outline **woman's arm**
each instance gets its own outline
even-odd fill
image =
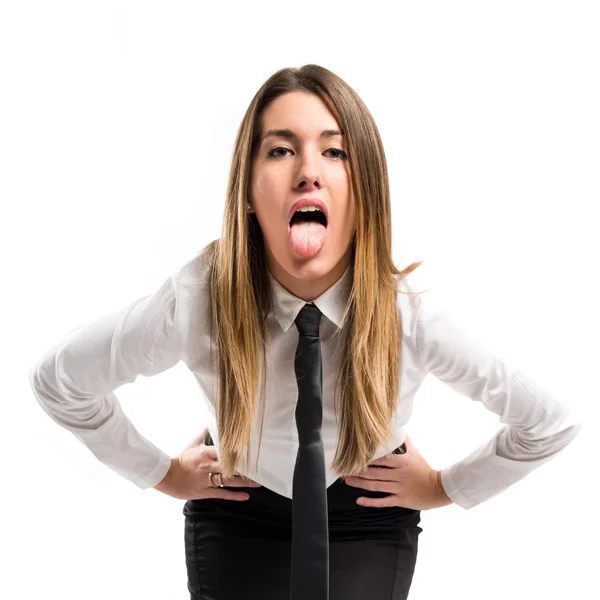
[[[180,282],[183,270],[168,277],[154,294],[139,298],[124,308],[104,315],[71,331],[45,354],[29,371],[29,381],[36,399],[48,416],[61,426],[72,433],[104,464],[142,489],[153,487],[164,478],[171,464],[171,457],[139,433],[123,410],[114,390],[127,383],[134,382],[139,375],[151,376],[171,368],[183,358],[187,332],[186,305]]]
[[[429,372],[461,394],[473,400],[482,402],[487,409],[498,415],[504,426],[487,442],[460,461],[440,471],[440,480],[447,496],[462,508],[469,509],[495,496],[556,456],[573,440],[581,428],[582,422],[571,407],[535,381],[522,370],[514,367],[490,349],[460,322],[441,307],[436,299],[428,292],[418,296],[417,342],[419,359],[425,373]]]

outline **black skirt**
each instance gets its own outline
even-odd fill
[[[292,500],[265,487],[226,487],[222,488],[250,494],[249,500],[239,501],[214,498],[187,500],[183,508],[185,553],[190,600],[289,600],[290,587],[292,517]],[[366,507],[355,504],[358,497],[382,498],[390,494],[349,486],[339,479],[328,488],[330,600],[406,600],[415,569],[418,546],[420,511],[402,507]],[[393,453],[404,453],[406,449],[403,443]],[[214,445],[209,434],[205,444]]]

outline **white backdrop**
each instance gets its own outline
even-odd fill
[[[40,597],[70,599],[187,599],[181,501],[151,489],[143,492],[105,467],[75,438],[44,415],[28,386],[27,371],[45,351],[73,328],[156,290],[165,277],[220,234],[225,191],[235,132],[251,98],[263,82],[278,68],[316,62],[336,72],[358,92],[374,115],[386,148],[392,194],[395,256],[400,267],[422,258],[421,276],[459,316],[508,359],[518,359],[528,373],[568,402],[585,420],[581,433],[564,453],[495,498],[467,512],[455,505],[422,512],[420,547],[410,599],[600,598],[597,580],[597,463],[599,288],[597,280],[600,145],[599,14],[596,2],[519,1],[499,2],[240,3],[158,2],[4,2],[0,8],[0,194],[2,201],[3,356],[2,481],[2,551],[5,556],[0,596],[16,600]],[[169,371],[118,389],[119,400],[139,431],[174,457],[205,427],[204,397],[182,362]],[[439,469],[467,455],[500,427],[497,417],[430,376],[419,390],[408,434],[430,464]]]

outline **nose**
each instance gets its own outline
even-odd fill
[[[303,185],[305,189],[311,190],[313,187],[320,188],[322,185],[322,180],[318,164],[318,160],[309,152],[305,152],[301,161],[300,160],[299,172],[297,176],[298,186],[301,190]]]

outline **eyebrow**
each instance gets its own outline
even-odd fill
[[[263,137],[263,141],[270,136],[281,137],[289,139],[297,140],[298,138],[297,134],[286,128],[287,129],[276,129],[268,130]],[[344,132],[339,129],[327,129],[322,131],[320,138],[328,138],[338,136],[344,136]]]

